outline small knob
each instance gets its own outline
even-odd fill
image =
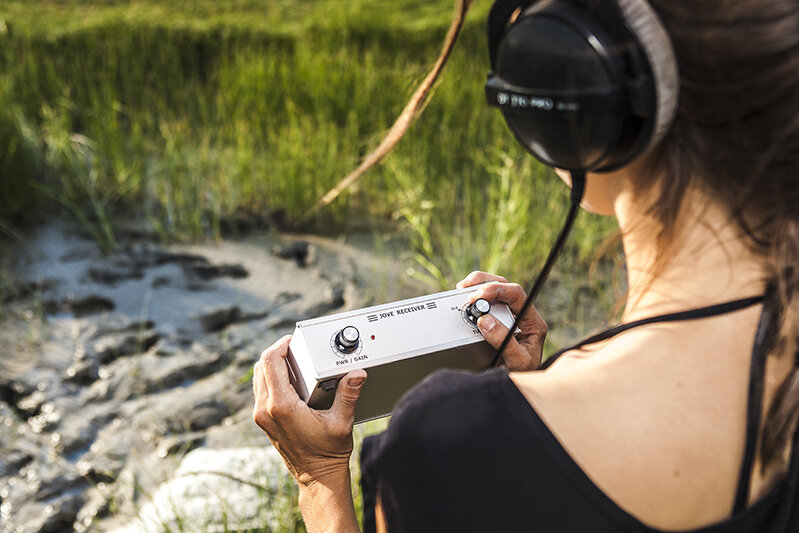
[[[487,300],[480,298],[467,307],[466,314],[470,321],[476,323],[478,318],[490,312],[491,308],[490,304]]]
[[[336,335],[336,344],[341,351],[345,353],[351,353],[357,348],[360,336],[359,331],[354,326],[347,326]]]

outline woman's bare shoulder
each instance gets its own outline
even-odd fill
[[[663,325],[629,333],[603,345],[568,353],[547,371],[513,374],[511,378],[566,450],[598,487],[620,506],[646,524],[665,529],[686,529],[724,519],[730,512],[743,447],[748,371],[746,350],[729,355],[722,369],[707,361],[696,363],[697,356],[711,349],[729,350],[728,346],[718,346],[684,325],[676,326]],[[694,340],[687,345],[685,334]]]

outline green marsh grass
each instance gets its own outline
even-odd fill
[[[566,188],[517,145],[498,114],[485,105],[482,84],[487,67],[483,22],[488,6],[477,3],[429,104],[392,155],[305,228],[292,224],[377,144],[436,57],[450,19],[452,2],[403,0],[389,4],[375,0],[298,2],[289,0],[212,2],[63,0],[9,1],[0,6],[0,98],[0,220],[6,228],[58,206],[109,250],[115,243],[114,220],[120,213],[145,217],[164,240],[218,237],[231,219],[271,220],[286,228],[335,233],[371,228],[406,231],[420,277],[436,287],[448,286],[472,269],[499,270],[512,277],[527,277],[541,264],[565,208]],[[583,264],[611,228],[606,221],[586,217],[578,223],[572,244],[575,260]]]

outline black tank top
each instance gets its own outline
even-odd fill
[[[387,431],[365,440],[360,457],[365,531],[375,531],[374,508],[378,492],[390,532],[458,531],[493,532],[531,531],[577,533],[629,531],[657,533],[621,508],[596,486],[563,448],[540,417],[504,371],[497,369],[480,374],[443,370],[432,375],[405,396],[398,404]],[[799,446],[794,445],[788,474],[765,496],[747,508],[751,472],[755,454],[762,402],[764,365],[774,320],[766,305],[755,338],[750,374],[746,442],[732,516],[723,522],[695,530],[704,533],[770,533],[799,532]],[[654,322],[695,319],[730,312],[762,302],[762,296],[694,310],[655,317],[612,328],[548,358],[545,367],[550,365],[564,352],[611,337],[629,329]]]

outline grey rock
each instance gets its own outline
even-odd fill
[[[74,362],[64,373],[64,379],[69,382],[81,385],[87,385],[97,380],[99,376],[98,373],[98,363],[93,360],[82,359]]]
[[[345,305],[344,295],[345,291],[343,287],[339,286],[332,286],[327,288],[324,300],[306,310],[307,318],[312,318],[324,315],[332,311],[339,309]]]
[[[222,277],[237,278],[245,278],[249,276],[249,272],[240,264],[215,265],[199,263],[198,264],[184,265],[183,269],[203,280],[208,280]]]
[[[301,269],[316,264],[318,260],[318,255],[316,246],[305,241],[296,241],[273,247],[273,253],[275,256],[285,260],[293,260]]]
[[[251,487],[255,493],[234,495],[250,508],[253,496],[268,502],[271,510],[285,505],[273,497],[276,484],[290,482],[278,460],[263,477],[245,465],[252,457],[261,471],[270,460],[258,457],[268,442],[251,420],[252,391],[249,373],[261,350],[292,329],[296,321],[358,304],[353,262],[342,258],[340,246],[333,251],[311,239],[286,252],[285,261],[272,258],[273,236],[264,236],[247,243],[231,242],[165,247],[149,242],[124,245],[114,256],[103,256],[93,243],[52,230],[23,269],[26,277],[53,280],[47,284],[20,284],[19,295],[50,302],[46,321],[34,324],[22,313],[31,313],[26,299],[12,305],[20,308],[0,324],[3,344],[8,338],[29,359],[18,372],[0,377],[0,493],[3,527],[23,527],[25,531],[106,531],[124,516],[135,516],[165,477],[177,468],[177,459],[210,448],[228,448],[256,442],[259,447],[217,464],[211,455],[194,455],[196,463],[209,468],[205,472],[183,468],[174,479],[183,489],[176,504],[184,509],[200,509],[194,515],[201,521],[180,527],[200,531],[215,529],[217,517],[232,509],[209,501],[228,491],[226,483]],[[259,516],[248,522],[224,524],[230,530],[280,528]],[[35,347],[25,337],[35,325]],[[172,497],[158,502],[172,507]],[[163,521],[152,527],[161,532]]]
[[[17,449],[0,447],[0,478],[4,478],[15,474],[31,462],[34,457],[32,453]]]
[[[76,489],[84,489],[88,487],[87,480],[80,476],[73,463],[62,458],[57,458],[53,460],[37,460],[28,466],[26,476],[35,479],[39,486],[34,498],[38,501],[45,501]]]
[[[195,406],[187,418],[187,422],[190,429],[195,431],[209,428],[220,423],[225,418],[231,414],[230,406],[218,400],[207,400]]]
[[[57,281],[53,280],[31,280],[13,279],[5,284],[1,301],[4,303],[9,303],[27,298],[37,294],[42,294],[49,291],[58,285]]]
[[[79,511],[83,505],[86,497],[82,491],[75,490],[70,492],[45,503],[44,513],[45,517],[44,521],[39,529],[39,533],[58,533],[72,530]]]
[[[16,405],[18,411],[28,417],[34,416],[40,413],[42,407],[48,400],[48,396],[44,391],[36,390],[18,401]]]
[[[58,425],[62,416],[60,411],[54,402],[48,401],[41,405],[40,412],[37,414],[31,417],[27,421],[32,431],[37,434],[47,430],[52,429]]]
[[[291,482],[277,452],[271,447],[213,450],[200,448],[186,455],[170,479],[160,486],[127,525],[115,530],[115,533],[159,533],[165,530],[214,531],[246,531],[255,529],[284,530],[298,525],[281,522],[280,511],[293,504]],[[252,502],[262,502],[258,506]]]
[[[227,361],[227,356],[219,352],[212,352],[207,350],[199,345],[194,345],[190,350],[180,351],[167,358],[150,355],[139,357],[140,370],[142,377],[142,388],[144,393],[151,393],[178,386],[196,379],[213,373],[221,368]]]
[[[195,433],[168,436],[162,439],[158,446],[157,455],[162,458],[169,456],[179,455],[183,455],[204,445],[206,438],[204,433],[200,432],[193,432]]]
[[[200,316],[199,320],[203,328],[207,332],[215,332],[223,330],[229,325],[239,321],[242,317],[242,310],[237,306],[232,306],[215,310]]]
[[[114,317],[105,321],[98,326],[94,335],[96,337],[113,334],[129,332],[140,333],[156,328],[153,320],[132,320],[120,317]]]
[[[114,302],[105,297],[93,295],[90,295],[86,297],[68,302],[67,307],[76,317],[82,317],[99,313],[111,311],[115,308]]]
[[[146,257],[146,265],[161,266],[167,264],[189,265],[202,264],[207,264],[208,260],[204,257],[196,254],[186,253],[172,252],[161,249],[157,249],[150,252]]]
[[[124,281],[133,280],[139,280],[143,278],[144,274],[141,269],[121,266],[117,267],[104,266],[102,267],[93,267],[88,270],[88,277],[94,282],[105,285],[112,286]]]
[[[106,364],[120,357],[142,353],[147,351],[155,345],[159,338],[158,334],[151,331],[142,331],[138,332],[130,332],[114,333],[101,337],[94,345],[89,354],[101,364]]]
[[[108,485],[101,483],[89,491],[86,496],[84,504],[78,512],[73,525],[75,531],[88,531],[97,519],[106,517],[110,514],[112,500]]]

